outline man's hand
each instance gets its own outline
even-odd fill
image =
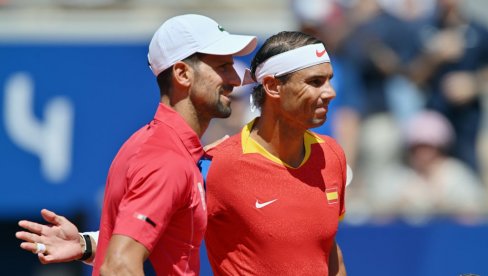
[[[16,233],[16,237],[24,241],[20,246],[23,249],[35,253],[37,248],[37,243],[41,243],[45,245],[46,249],[44,253],[37,253],[40,262],[44,264],[54,263],[67,262],[79,259],[82,255],[82,248],[80,242],[80,236],[77,227],[63,216],[60,216],[44,208],[41,212],[42,217],[50,224],[46,225],[24,220],[19,221],[18,225],[28,231],[20,231]]]
[[[329,257],[329,275],[332,276],[332,275],[337,276],[345,276],[347,275],[343,257],[342,252],[339,246],[336,242],[335,240],[334,240]]]
[[[467,104],[471,102],[478,97],[478,92],[477,81],[474,73],[469,72],[465,71],[457,71],[447,74],[442,80],[442,84],[443,92],[446,97],[450,103],[457,106],[461,106]]]

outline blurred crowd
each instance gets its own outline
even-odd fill
[[[488,48],[488,29],[464,11],[462,0],[297,0],[291,2],[300,30],[322,38],[331,57],[334,70],[333,82],[337,95],[330,109],[327,123],[314,131],[334,136],[344,148],[348,161],[354,172],[353,183],[348,187],[346,220],[354,224],[377,219],[381,221],[400,218],[417,224],[435,217],[447,217],[470,223],[486,218],[488,203]],[[204,143],[212,141],[224,135],[237,133],[245,122],[258,114],[249,109],[249,88],[243,87],[234,92],[233,114],[231,120],[215,120],[204,138]]]

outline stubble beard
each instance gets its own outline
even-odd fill
[[[224,87],[220,88],[216,103],[215,104],[215,109],[216,113],[214,117],[217,118],[226,118],[230,117],[232,111],[231,106],[231,102],[230,102],[226,105],[221,99],[221,95],[224,95]],[[232,87],[229,88],[232,90]]]
[[[220,97],[218,98],[216,105],[216,113],[214,117],[217,118],[226,118],[230,117],[232,111],[231,108],[230,103],[227,107],[224,103],[221,102]]]

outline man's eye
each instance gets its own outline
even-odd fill
[[[310,84],[311,85],[315,87],[319,87],[323,85],[324,84],[324,80],[320,79],[315,79],[311,81]]]
[[[228,65],[224,64],[219,66],[218,65],[218,69],[224,72],[227,70],[228,70]]]

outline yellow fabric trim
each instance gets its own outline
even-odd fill
[[[336,192],[330,192],[326,193],[327,199],[330,200],[334,200],[338,199],[338,192],[334,191]]]
[[[263,147],[253,139],[250,136],[251,131],[256,119],[254,119],[246,125],[243,128],[241,132],[241,138],[243,154],[247,154],[254,153],[260,154],[264,157],[274,162],[285,166],[289,168],[294,168],[281,160],[277,157],[270,153]],[[319,137],[313,133],[307,130],[304,134],[305,155],[303,160],[298,168],[302,166],[309,159],[311,152],[311,145],[317,143],[323,143],[324,141]]]

